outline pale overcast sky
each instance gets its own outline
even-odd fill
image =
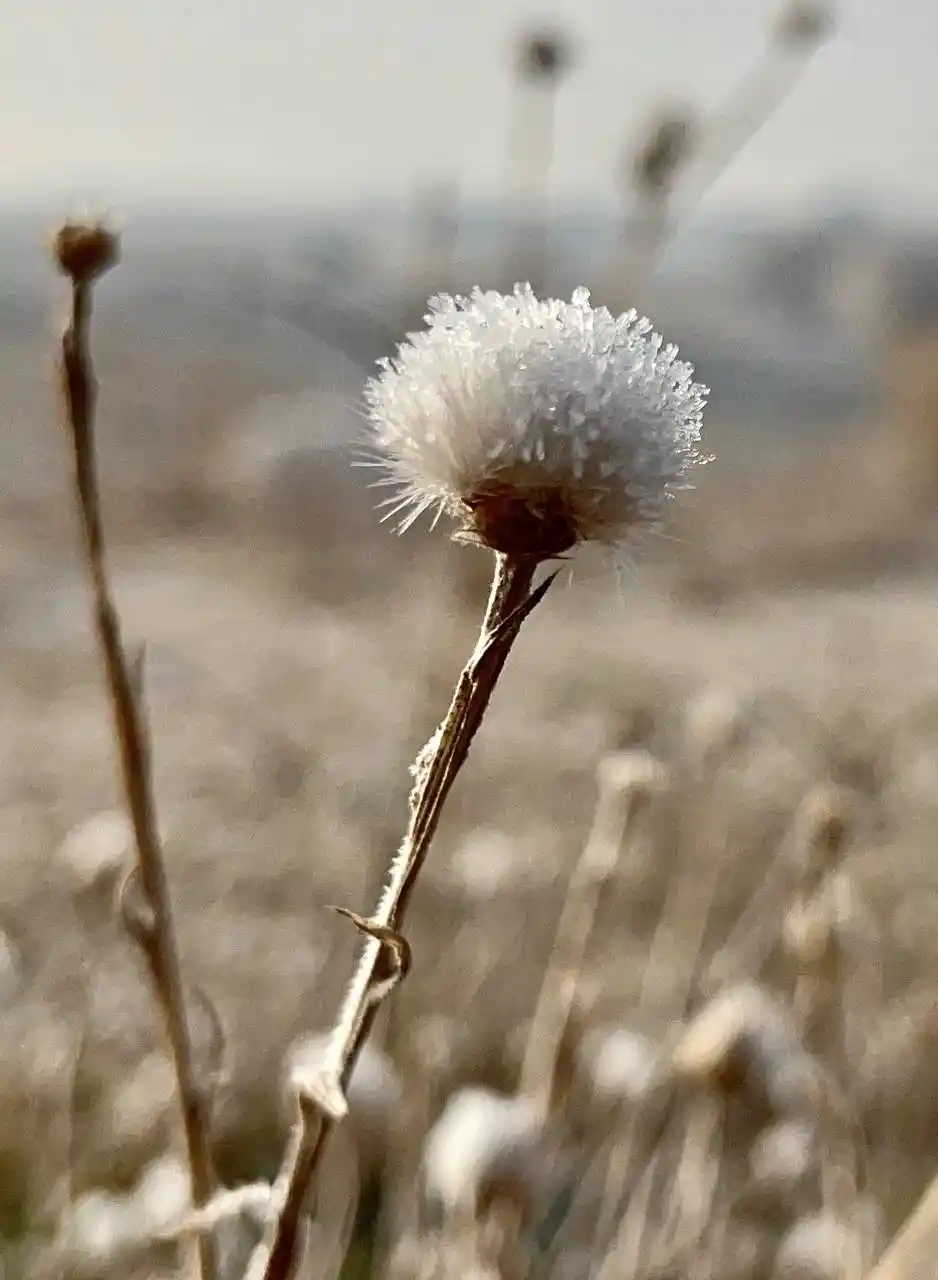
[[[554,187],[558,200],[611,199],[622,141],[664,96],[712,104],[750,66],[779,0],[475,0],[48,0],[0,0],[0,157],[7,194],[17,200],[53,194],[123,203],[158,194],[170,202],[219,197],[249,204],[406,196],[416,182],[458,176],[466,196],[491,197],[500,189],[513,36],[534,20],[551,20],[570,30],[579,58],[560,99]],[[938,213],[938,0],[841,0],[840,33],[814,59],[793,95],[712,192],[711,207],[754,206],[781,210],[823,199],[870,199],[920,217]]]

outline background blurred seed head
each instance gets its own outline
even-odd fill
[[[470,1087],[453,1094],[425,1140],[423,1162],[424,1184],[428,1198],[439,1203],[447,1216],[474,1215],[487,1186],[502,1183],[524,1188],[527,1197],[533,1199],[544,1173],[539,1156],[543,1137],[539,1108],[533,1100],[506,1096],[481,1087]]]
[[[583,1038],[577,1054],[577,1067],[590,1083],[594,1098],[601,1103],[631,1107],[636,1106],[648,1096],[658,1076],[661,1051],[650,1039],[626,1027],[593,1027]]]
[[[132,826],[126,812],[115,809],[106,809],[94,814],[76,824],[67,834],[58,849],[57,862],[77,892],[111,887],[123,871],[130,866],[135,846]]]
[[[629,151],[627,175],[630,183],[641,195],[662,196],[670,191],[693,151],[696,140],[696,126],[694,114],[690,107],[672,106],[663,112],[656,114],[648,124],[637,146]]]
[[[520,76],[536,83],[553,82],[560,78],[572,65],[572,49],[569,39],[558,29],[547,27],[534,31],[523,37],[519,46],[517,64]]]

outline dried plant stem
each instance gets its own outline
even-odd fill
[[[96,387],[88,340],[91,305],[91,280],[71,272],[71,309],[61,343],[61,375],[65,420],[73,447],[75,485],[94,602],[95,624],[110,698],[123,787],[135,837],[137,861],[134,879],[146,903],[129,921],[134,938],[141,946],[165,1022],[174,1065],[190,1172],[192,1203],[197,1209],[208,1201],[215,1186],[208,1139],[207,1099],[196,1078],[168,885],[160,844],[151,781],[149,745],[132,669],[123,648],[118,618],[109,585],[95,461],[94,418]],[[210,1233],[198,1240],[199,1273],[203,1280],[215,1280],[218,1274],[216,1250]]]
[[[639,1003],[640,1013],[656,1017],[664,1027],[685,1017],[694,994],[697,976],[701,967],[707,929],[720,880],[726,871],[729,860],[729,840],[721,822],[720,828],[705,833],[702,840],[699,830],[688,843],[686,859],[675,862],[667,887],[665,899],[651,942],[644,971]],[[706,849],[706,855],[701,859],[701,849]]]
[[[553,948],[532,1019],[521,1074],[519,1093],[537,1101],[545,1120],[559,1084],[557,1076],[563,1042],[574,1012],[583,969],[604,889],[617,867],[623,839],[634,805],[632,790],[604,780],[600,770],[600,792],[591,829],[569,883],[556,930]]]
[[[544,288],[548,274],[548,223],[551,167],[553,162],[557,87],[555,80],[531,82],[522,79],[514,86],[509,157],[509,187],[514,195],[511,232],[504,267],[505,280],[526,279],[538,293]]]
[[[555,574],[531,590],[539,558],[497,555],[490,598],[475,649],[459,678],[447,715],[418,757],[414,769],[415,781],[410,800],[410,823],[403,842],[390,867],[388,882],[372,919],[350,918],[370,936],[340,1011],[325,1066],[323,1088],[314,1095],[299,1089],[297,1120],[278,1181],[280,1210],[269,1247],[264,1248],[263,1280],[289,1280],[302,1233],[304,1205],[315,1178],[330,1131],[343,1114],[342,1098],[360,1051],[372,1027],[380,1003],[409,968],[410,950],[399,932],[448,795],[486,711],[492,693],[522,623],[545,594]],[[338,1100],[340,1105],[330,1107],[329,1100]]]
[[[628,230],[630,243],[626,246],[624,280],[634,297],[646,287],[671,241],[699,207],[708,193],[733,162],[778,110],[795,87],[810,58],[814,45],[798,53],[784,52],[773,41],[712,115],[703,132],[700,144],[690,160],[681,164],[672,184],[663,192],[637,192],[637,227]]]
[[[736,158],[782,105],[798,83],[817,45],[808,46],[796,53],[779,49],[776,42],[771,42],[713,114],[695,163],[685,182],[676,216],[681,223],[695,210],[712,187]]]

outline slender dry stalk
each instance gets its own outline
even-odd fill
[[[734,160],[778,110],[796,86],[811,57],[829,35],[833,19],[823,6],[792,3],[781,11],[757,60],[699,129],[690,128],[690,117],[681,112],[665,114],[643,139],[632,162],[632,182],[637,216],[625,257],[624,283],[634,296],[644,288],[671,240]]]
[[[410,949],[400,931],[446,800],[482,720],[509,653],[523,623],[545,594],[556,575],[551,575],[532,591],[533,578],[543,557],[497,554],[490,597],[474,652],[458,680],[448,713],[415,762],[409,829],[391,867],[388,882],[372,920],[346,913],[369,939],[342,1006],[321,1080],[313,1088],[297,1089],[297,1118],[278,1182],[277,1197],[280,1208],[269,1242],[263,1244],[249,1272],[268,1280],[289,1280],[302,1234],[305,1208],[330,1132],[345,1112],[344,1094],[353,1069],[383,999],[405,975],[409,967]]]
[[[512,91],[507,184],[513,202],[511,231],[504,268],[506,280],[527,279],[536,291],[543,288],[548,271],[548,215],[550,179],[554,155],[557,99],[560,83],[571,62],[566,40],[559,32],[543,31],[525,37],[521,43]]]
[[[209,1099],[197,1081],[168,883],[160,845],[151,776],[150,747],[137,689],[137,675],[125,652],[109,580],[97,477],[94,436],[96,385],[89,345],[93,281],[118,260],[118,239],[101,226],[66,224],[55,238],[54,251],[58,265],[70,282],[70,313],[61,339],[60,370],[65,424],[72,444],[75,488],[94,603],[95,624],[110,701],[124,793],[134,832],[137,860],[132,877],[145,905],[131,915],[124,913],[131,933],[141,948],[165,1023],[175,1069],[188,1161],[194,1207],[207,1203],[215,1184],[209,1144]],[[201,1280],[215,1280],[218,1273],[216,1248],[211,1234],[202,1235],[197,1244]]]
[[[771,118],[794,89],[825,32],[814,42],[793,47],[782,44],[775,37],[768,42],[761,55],[713,115],[698,151],[693,173],[689,173],[676,216],[682,222],[698,205],[731,163]]]
[[[617,869],[622,844],[631,823],[652,793],[663,784],[663,771],[652,758],[641,753],[624,753],[604,759],[598,770],[599,794],[591,831],[571,877],[556,930],[554,945],[533,1015],[521,1074],[520,1093],[536,1100],[546,1120],[553,1099],[562,1045],[576,1004],[584,964],[605,885]]]

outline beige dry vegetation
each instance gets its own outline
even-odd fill
[[[589,561],[531,619],[446,814],[408,926],[415,966],[385,1014],[351,1106],[325,1168],[318,1276],[341,1255],[360,1204],[351,1274],[365,1274],[365,1241],[377,1230],[389,1275],[523,1275],[580,1276],[851,1276],[851,1248],[873,1256],[910,1210],[934,1169],[938,877],[932,864],[938,758],[935,524],[907,503],[876,432],[771,453],[718,434],[720,458],[666,540],[654,540],[616,586],[607,567]],[[191,434],[181,420],[160,458],[135,414],[111,414],[102,456],[115,585],[128,640],[146,640],[156,788],[186,976],[194,996],[196,1057],[211,1057],[216,1008],[225,1032],[225,1077],[212,1124],[219,1176],[231,1188],[275,1175],[289,1119],[283,1065],[296,1038],[329,1029],[358,942],[328,903],[368,910],[403,824],[410,760],[435,720],[474,636],[485,569],[482,552],[382,530],[342,451],[319,452],[226,490],[224,429],[238,403],[266,390],[210,361],[196,379],[202,410]],[[140,1243],[173,1225],[185,1204],[169,1071],[141,968],[111,909],[130,841],[123,819],[62,450],[49,401],[33,399],[19,423],[24,474],[8,459],[2,508],[5,747],[0,778],[4,863],[0,1148],[0,1211],[10,1275],[169,1275],[173,1247]],[[426,1132],[464,1087],[513,1094],[569,880],[592,822],[600,762],[619,752],[651,752],[668,780],[643,805],[600,889],[570,1020],[559,1046],[546,1128],[485,1093],[460,1104],[477,1136],[495,1106],[496,1153],[465,1173],[457,1114],[443,1169],[419,1171]],[[129,405],[149,376],[145,351],[127,364],[100,345],[104,399]],[[846,824],[832,863],[813,863],[809,798]],[[221,1233],[233,1277],[251,1234],[242,1219]],[[473,1211],[451,1189],[469,1179]],[[692,1021],[717,991],[725,1002]]]

